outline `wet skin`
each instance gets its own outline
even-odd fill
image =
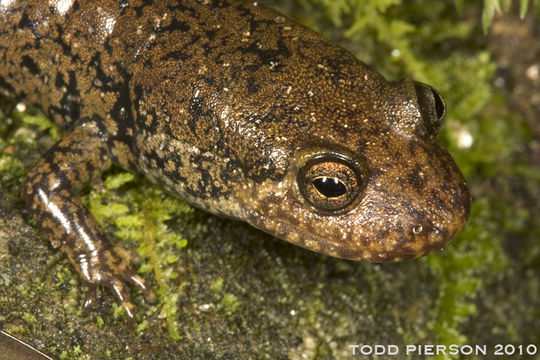
[[[53,245],[66,254],[88,286],[86,305],[91,305],[98,284],[111,288],[127,312],[129,323],[135,321],[125,282],[132,282],[151,299],[152,293],[143,280],[131,270],[126,252],[110,244],[99,225],[75,195],[78,190],[98,180],[103,172],[113,164],[139,173],[196,206],[213,213],[243,220],[258,228],[307,249],[342,258],[378,262],[390,262],[416,258],[445,246],[465,226],[470,210],[470,196],[464,179],[452,158],[436,139],[445,115],[445,103],[437,92],[427,85],[404,78],[390,82],[346,51],[310,30],[257,3],[232,0],[159,0],[149,3],[135,0],[55,1],[0,1],[0,92],[40,108],[67,132],[62,139],[44,154],[30,172],[23,188],[24,201]]]

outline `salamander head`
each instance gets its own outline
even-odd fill
[[[380,90],[379,101],[368,111],[358,111],[355,118],[342,122],[329,122],[299,139],[287,160],[280,163],[287,164],[286,176],[278,180],[269,180],[257,185],[245,215],[247,222],[274,235],[311,250],[342,258],[375,262],[390,262],[416,258],[443,247],[460,232],[466,223],[470,212],[470,196],[464,179],[453,159],[437,140],[437,134],[445,116],[445,105],[440,95],[429,86],[405,79],[386,83]]]

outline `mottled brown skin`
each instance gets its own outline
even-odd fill
[[[419,257],[446,245],[466,225],[471,201],[464,179],[453,160],[436,138],[444,116],[444,103],[432,88],[405,78],[389,82],[341,48],[308,29],[259,4],[234,0],[159,0],[151,2],[132,0],[60,1],[0,1],[0,88],[5,94],[39,107],[67,131],[63,139],[45,154],[30,173],[23,189],[24,200],[45,233],[68,256],[94,294],[96,284],[111,287],[133,321],[133,309],[124,282],[134,283],[151,298],[151,293],[144,281],[131,270],[124,252],[111,246],[91,214],[81,204],[74,193],[95,180],[113,163],[142,174],[197,206],[214,213],[241,219],[267,232],[308,249],[343,258],[379,262],[397,261]]]

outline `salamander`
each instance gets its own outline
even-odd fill
[[[440,94],[432,87],[405,77],[389,81],[348,52],[315,32],[258,3],[236,0],[0,0],[0,92],[40,109],[66,132],[39,160],[30,171],[21,191],[26,205],[54,248],[59,248],[76,268],[87,287],[86,307],[93,302],[97,285],[110,288],[126,311],[128,321],[134,322],[134,307],[129,297],[127,284],[133,284],[152,299],[152,292],[146,281],[132,270],[124,249],[112,246],[92,214],[82,205],[76,194],[84,187],[99,180],[103,172],[113,165],[138,173],[195,206],[215,214],[242,220],[268,233],[302,247],[335,257],[373,262],[392,262],[416,258],[443,247],[463,229],[469,217],[471,200],[467,185],[455,162],[436,138],[446,115],[446,105]]]

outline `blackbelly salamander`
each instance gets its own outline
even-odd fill
[[[39,108],[65,130],[63,138],[43,155],[30,172],[23,188],[24,201],[53,246],[65,252],[89,288],[88,305],[97,285],[109,286],[128,313],[128,321],[134,322],[133,308],[125,283],[133,283],[151,298],[150,288],[131,268],[121,249],[112,246],[95,219],[76,197],[77,191],[99,178],[112,164],[137,172],[198,207],[216,214],[237,218],[278,237],[311,250],[346,259],[385,262],[416,258],[445,246],[466,224],[470,209],[470,196],[464,179],[452,158],[436,139],[447,109],[441,95],[430,86],[405,78],[389,81],[345,50],[312,31],[259,3],[235,0],[0,0],[0,90],[3,94]]]

